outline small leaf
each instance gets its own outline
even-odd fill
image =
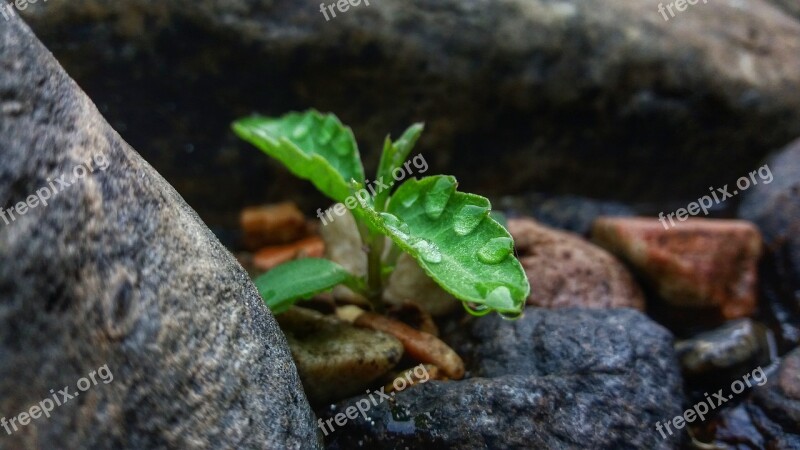
[[[393,170],[402,167],[407,158],[420,136],[424,128],[423,123],[417,123],[408,128],[396,142],[392,143],[389,137],[386,138],[383,151],[379,165],[376,179],[384,182],[388,184],[393,178]],[[376,208],[381,212],[385,207],[385,203],[391,191],[387,189],[378,193],[375,199]]]
[[[322,292],[329,290],[338,285],[343,284],[355,290],[363,290],[363,282],[338,264],[326,259],[316,258],[304,258],[285,263],[278,266],[254,280],[254,282],[265,302],[274,314],[279,314],[287,310],[300,299],[307,299]]]
[[[352,180],[364,184],[365,180],[363,168],[355,139],[350,128],[345,126],[332,114],[324,115],[314,110],[303,113],[290,113],[278,118],[270,118],[257,116],[238,120],[232,126],[237,135],[283,163],[292,173],[299,177],[310,181],[324,194],[336,201],[343,202],[351,193]]]
[[[447,175],[407,180],[389,200],[386,212],[380,213],[363,204],[353,212],[373,230],[388,235],[398,247],[412,256],[433,280],[455,297],[465,302],[468,310],[483,314],[493,310],[511,316],[520,314],[531,288],[526,275],[513,253],[513,239],[506,229],[489,216],[491,204],[485,197],[456,191],[456,179]]]

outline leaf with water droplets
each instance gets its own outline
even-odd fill
[[[325,115],[313,110],[303,113],[290,113],[278,118],[270,118],[257,116],[238,120],[233,125],[234,131],[242,138],[283,163],[296,176],[311,181],[322,193],[339,202],[344,202],[351,193],[351,179],[363,184],[365,180],[363,168],[356,143],[351,130],[345,126],[332,114]]]
[[[465,307],[471,314],[480,315],[496,311],[511,317],[520,313],[530,290],[528,280],[518,260],[513,257],[513,241],[508,231],[489,216],[491,206],[488,200],[480,196],[455,191],[457,184],[454,177],[435,176],[421,179],[411,179],[402,184],[388,201],[386,211],[383,215],[369,206],[357,208],[354,212],[355,216],[364,221],[371,230],[388,235],[398,247],[414,258],[427,274],[445,290],[466,303]],[[432,194],[436,200],[432,202],[425,197]]]
[[[393,143],[387,135],[375,179],[387,182],[393,179],[395,170],[402,168],[404,163],[420,136],[424,128],[424,124],[418,123],[408,128],[398,140]],[[383,210],[390,193],[390,189],[385,189],[377,194],[375,203],[379,210]]]

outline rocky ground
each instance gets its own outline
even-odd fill
[[[800,448],[800,140],[800,77],[800,9],[790,0],[734,0],[698,5],[667,22],[654,2],[551,0],[418,0],[373,2],[326,22],[311,1],[266,0],[206,1],[80,0],[32,4],[20,18],[0,22],[0,208],[10,208],[76,165],[105,156],[107,167],[66,188],[70,190],[0,229],[0,414],[12,415],[106,363],[116,378],[16,433],[0,434],[0,448],[37,448],[49,443],[66,448],[651,448]],[[418,149],[431,162],[430,173],[455,173],[464,189],[490,196],[507,213],[519,256],[533,287],[525,316],[513,323],[494,316],[470,318],[429,285],[425,310],[400,311],[395,318],[453,348],[463,359],[462,380],[448,364],[425,366],[428,377],[349,417],[365,399],[414,364],[403,338],[333,318],[332,298],[349,299],[341,290],[310,305],[318,310],[274,321],[229,247],[253,275],[291,258],[333,252],[332,241],[305,218],[325,202],[262,155],[236,142],[228,127],[232,119],[256,111],[272,114],[310,106],[335,112],[356,131],[367,166],[374,167],[383,133],[423,119],[428,127]],[[712,206],[709,213],[667,227],[657,216],[677,211],[743,176],[760,183]],[[251,211],[240,234],[237,218],[242,207],[288,199],[298,202]],[[717,393],[731,395],[700,420],[688,414]],[[395,282],[387,300],[396,302],[421,283]],[[318,424],[342,414],[348,419],[324,431]]]

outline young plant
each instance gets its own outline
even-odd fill
[[[366,296],[377,310],[382,310],[382,287],[393,269],[400,252],[407,252],[438,285],[464,303],[465,309],[476,316],[495,311],[507,317],[519,316],[530,290],[527,278],[519,262],[513,255],[513,240],[507,230],[490,216],[491,204],[485,197],[458,191],[455,177],[440,175],[408,180],[394,190],[385,188],[371,198],[363,195],[353,200],[365,184],[364,170],[352,130],[341,123],[336,116],[312,110],[304,113],[290,113],[279,118],[251,117],[236,121],[232,127],[240,137],[281,162],[296,176],[310,181],[323,193],[336,202],[347,203],[356,221],[367,257],[367,274],[363,277],[351,273],[335,262],[318,258],[299,259],[280,265],[254,281],[267,304],[276,315],[284,311],[301,299],[306,299],[342,284]],[[395,183],[393,171],[402,167],[423,129],[421,123],[409,127],[395,143],[387,135],[375,180],[390,187]]]

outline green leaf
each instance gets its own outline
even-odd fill
[[[345,126],[332,114],[324,115],[314,110],[301,113],[290,113],[278,118],[270,118],[257,116],[241,119],[233,123],[233,130],[242,138],[283,163],[292,173],[301,178],[311,181],[322,193],[339,202],[343,202],[351,193],[351,180],[364,184],[365,180],[364,171],[354,136],[350,128]]]
[[[393,180],[393,170],[401,167],[418,140],[424,128],[424,124],[418,123],[409,127],[397,141],[392,143],[388,135],[385,141],[383,150],[376,177],[376,180],[387,182]],[[391,190],[383,190],[376,195],[375,202],[376,208],[380,211],[384,211],[385,203],[389,196]]]
[[[506,229],[489,216],[491,204],[485,197],[456,191],[457,183],[453,176],[435,176],[409,180],[399,187],[389,201],[386,212],[380,213],[373,208],[361,206],[353,212],[373,230],[388,235],[396,245],[416,259],[422,268],[445,290],[464,302],[470,312],[481,315],[492,310],[511,316],[520,314],[530,290],[527,277],[513,253],[513,239]]]
[[[300,299],[307,299],[322,292],[329,290],[338,285],[344,284],[358,291],[363,289],[363,282],[357,277],[338,264],[327,259],[315,258],[303,258],[282,264],[253,280],[265,302],[274,314],[279,314],[287,310]]]

